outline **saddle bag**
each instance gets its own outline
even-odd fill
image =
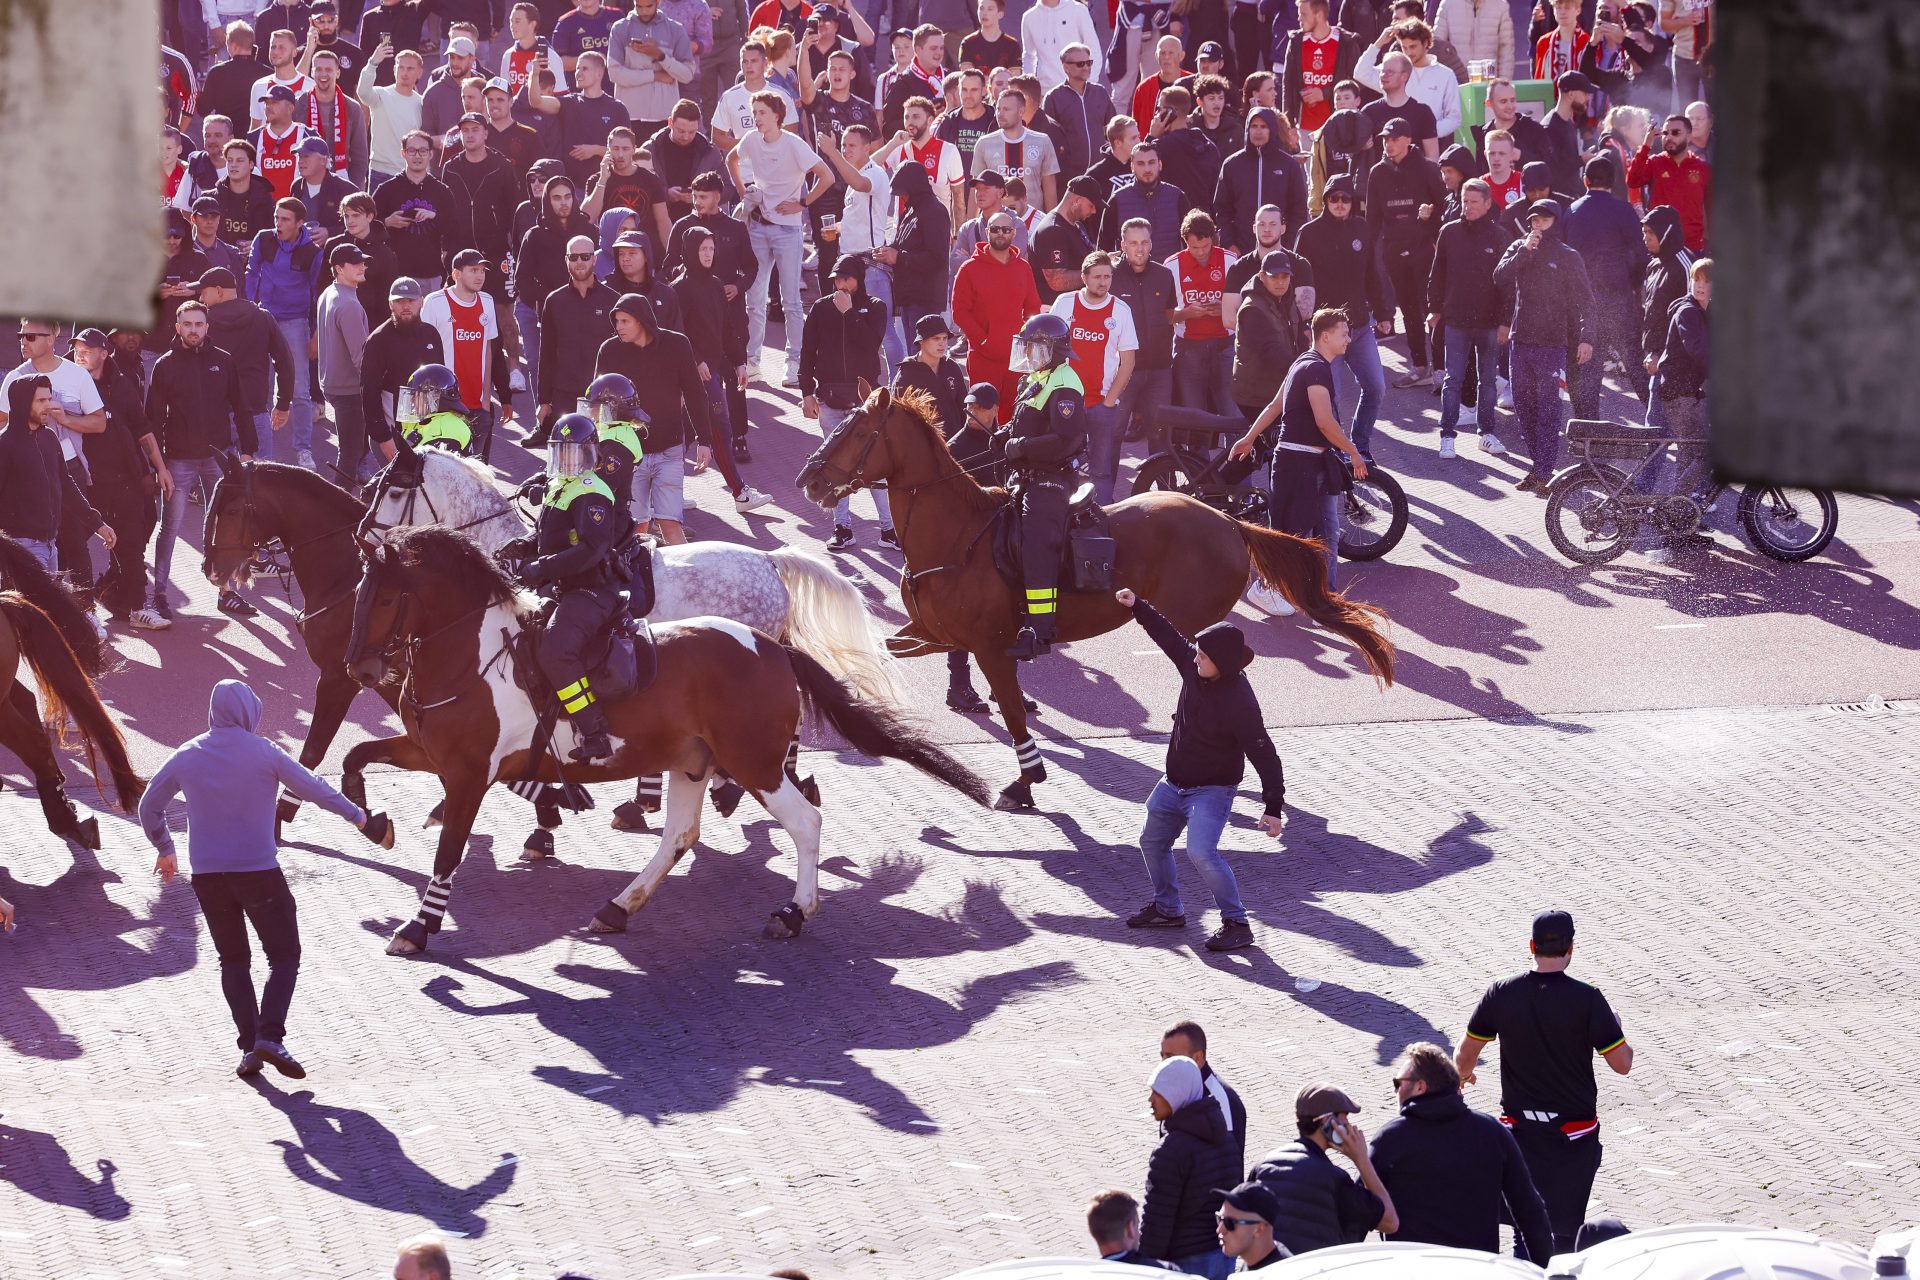
[[[1105,592],[1114,590],[1114,564],[1116,556],[1116,541],[1103,530],[1073,528],[1069,534],[1072,589],[1090,592]]]

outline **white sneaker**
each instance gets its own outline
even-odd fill
[[[525,374],[521,369],[515,367],[510,374],[510,390],[518,394],[529,390]]]
[[[1509,410],[1514,410],[1514,403],[1511,380],[1507,378],[1496,375],[1497,397],[1498,408]]]
[[[1281,592],[1256,580],[1251,583],[1243,596],[1249,603],[1271,616],[1293,616],[1296,611]]]
[[[1645,558],[1653,563],[1663,565],[1670,564],[1673,558],[1673,554],[1671,550],[1664,548],[1654,548],[1645,552]]]
[[[1484,432],[1480,437],[1480,448],[1485,452],[1491,455],[1498,456],[1506,453],[1507,449],[1496,434],[1489,432]]]
[[[1451,437],[1445,437],[1440,442],[1438,456],[1442,459],[1454,459],[1457,455],[1455,439]]]
[[[1457,425],[1467,427],[1475,427],[1479,425],[1477,406],[1461,406]]]
[[[733,498],[736,511],[744,513],[769,505],[774,501],[770,495],[749,485]]]
[[[173,625],[171,620],[160,615],[149,608],[143,607],[129,612],[127,620],[133,628],[143,630],[167,630]]]
[[[84,615],[99,641],[105,642],[108,637],[107,628],[98,615],[89,609]]]
[[[314,457],[309,450],[302,449],[296,452],[296,464],[300,467],[313,471],[317,471],[317,464]]]
[[[788,361],[786,372],[782,385],[787,388],[798,388],[800,384],[799,367],[798,362]]]

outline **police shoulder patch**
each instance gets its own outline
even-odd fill
[[[597,525],[605,522],[607,513],[605,509],[597,505],[589,508],[587,513],[589,522]]]
[[[1077,402],[1071,397],[1062,397],[1057,406],[1060,417],[1064,419],[1069,418],[1077,412],[1078,406]]]

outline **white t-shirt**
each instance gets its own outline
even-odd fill
[[[56,403],[78,403],[80,414],[91,414],[103,408],[103,402],[93,378],[82,366],[62,357],[58,366],[48,375]],[[29,363],[23,362],[0,380],[0,414],[5,414],[9,408],[8,392],[14,381],[37,373]],[[63,457],[68,460],[83,456],[80,435],[70,429],[53,424],[61,443]]]
[[[796,135],[782,130],[770,144],[756,130],[751,128],[740,138],[735,154],[739,156],[742,181],[758,187],[766,196],[759,212],[766,221],[777,225],[798,226],[804,222],[804,212],[782,213],[775,206],[785,202],[802,200],[806,192],[806,174],[821,162],[816,152]]]
[[[730,133],[737,141],[756,132],[751,99],[754,91],[748,90],[744,84],[734,84],[724,92],[711,120],[712,128]],[[787,108],[782,127],[791,126],[798,118],[798,107],[793,97],[769,79],[763,85],[761,91],[771,91],[780,94]]]
[[[1118,374],[1121,352],[1139,350],[1139,344],[1129,305],[1123,300],[1109,293],[1104,306],[1094,306],[1086,301],[1081,290],[1060,294],[1048,307],[1050,312],[1068,321],[1077,360],[1095,345],[1103,346],[1104,358],[1099,389],[1083,384],[1089,402],[1095,402],[1111,388]],[[1096,339],[1092,333],[1082,332],[1076,321],[1102,314],[1101,328],[1104,334]]]
[[[849,184],[844,184],[844,208],[840,218],[839,252],[843,254],[862,253],[889,242],[892,201],[889,175],[886,169],[870,158],[860,172],[861,177],[871,184],[871,191],[861,192]]]

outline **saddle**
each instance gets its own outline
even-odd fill
[[[1105,509],[1095,500],[1092,482],[1079,482],[1069,500],[1068,533],[1064,549],[1062,584],[1066,589],[1087,592],[1113,591],[1116,543],[1111,534]],[[995,568],[1010,587],[1018,593],[1025,584],[1022,558],[1023,536],[1016,504],[1010,499],[997,510],[990,528]]]

